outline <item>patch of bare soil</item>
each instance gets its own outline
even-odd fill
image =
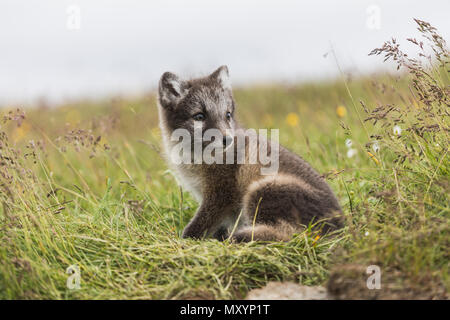
[[[366,300],[375,299],[392,299],[399,300],[410,299],[417,300],[440,299],[449,299],[448,293],[444,285],[433,279],[424,278],[415,283],[407,280],[397,271],[384,271],[381,275],[381,289],[368,289],[367,280],[370,275],[366,273],[366,267],[359,265],[349,264],[338,266],[332,271],[329,279],[325,287],[317,286],[307,286],[301,285],[291,282],[270,282],[263,288],[251,290],[245,299],[252,300],[260,299],[263,300],[332,300],[351,299],[349,300],[362,299]]]
[[[366,272],[366,266],[351,264],[337,266],[331,273],[327,286],[328,295],[336,299],[377,299],[384,300],[388,299],[403,300],[407,299],[418,300],[443,299],[449,299],[448,293],[444,285],[435,279],[428,277],[424,277],[420,280],[412,281],[404,276],[401,272],[393,270],[383,270],[381,276],[381,289],[369,289],[367,285],[367,280],[369,276]]]
[[[326,288],[319,286],[305,286],[301,285],[291,282],[269,282],[265,287],[258,289],[251,290],[248,294],[246,298],[248,300],[327,300],[327,292]]]
[[[215,298],[213,294],[212,293],[205,290],[193,290],[191,291],[186,293],[178,297],[177,298],[177,299],[184,300],[214,300]]]

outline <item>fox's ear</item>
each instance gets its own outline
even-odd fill
[[[231,82],[229,76],[228,67],[224,65],[220,67],[210,75],[211,78],[219,82],[220,85],[225,89],[231,90]]]
[[[171,104],[175,103],[185,96],[188,90],[187,82],[183,81],[176,75],[170,72],[165,72],[162,76],[159,82],[159,90],[158,90],[160,102],[163,107],[167,107]]]

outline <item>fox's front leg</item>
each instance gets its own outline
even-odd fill
[[[220,208],[208,202],[203,202],[196,213],[192,220],[188,224],[183,231],[182,236],[184,238],[191,238],[200,239],[204,237],[207,237],[213,233],[221,217],[219,212]]]

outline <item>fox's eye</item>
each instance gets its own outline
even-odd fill
[[[226,114],[226,119],[229,120],[231,119],[231,114],[232,113],[228,112]]]
[[[195,114],[193,117],[194,120],[197,121],[203,121],[205,119],[205,115],[202,113],[197,113],[199,114]]]

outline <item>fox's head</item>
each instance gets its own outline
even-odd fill
[[[235,129],[237,125],[234,118],[235,104],[233,99],[228,70],[227,66],[222,66],[208,76],[190,80],[183,80],[175,74],[168,72],[164,73],[161,78],[159,84],[158,96],[161,126],[166,137],[171,135],[176,129],[186,129],[194,138],[194,128],[201,127],[202,135],[209,129],[215,129],[221,133],[221,141],[212,141],[215,143],[222,143],[224,148],[232,144]]]

